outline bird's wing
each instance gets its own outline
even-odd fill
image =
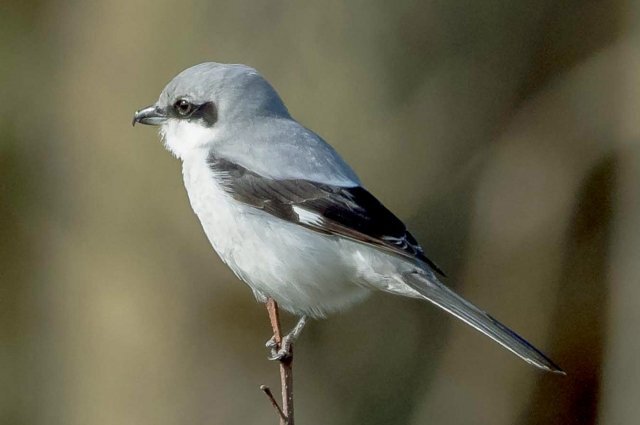
[[[445,275],[438,266],[426,257],[422,248],[400,220],[365,189],[359,186],[351,187],[336,186],[302,179],[274,179],[261,176],[231,161],[210,155],[208,159],[209,166],[228,193],[236,200],[259,209],[276,217],[318,232],[342,237],[378,248],[393,254],[426,264],[438,273]]]

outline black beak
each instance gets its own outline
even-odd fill
[[[139,110],[135,112],[132,123],[133,127],[137,123],[148,125],[160,125],[166,121],[167,117],[165,111],[161,109],[154,105],[152,105],[145,108]]]

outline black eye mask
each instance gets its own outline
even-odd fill
[[[188,102],[187,100],[182,99],[175,102],[168,112],[168,114],[171,118],[184,119],[190,121],[195,121],[200,120],[207,127],[211,127],[216,123],[218,118],[217,109],[213,102],[207,102],[199,105]]]

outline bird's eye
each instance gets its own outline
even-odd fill
[[[181,100],[176,101],[174,105],[174,107],[178,114],[182,116],[189,116],[194,109],[194,105],[188,101],[184,99],[179,99]]]

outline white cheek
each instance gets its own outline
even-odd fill
[[[205,127],[195,122],[190,122],[182,120],[170,119],[160,128],[160,133],[167,149],[180,159],[184,159],[191,151],[212,142],[215,137],[215,129]]]

